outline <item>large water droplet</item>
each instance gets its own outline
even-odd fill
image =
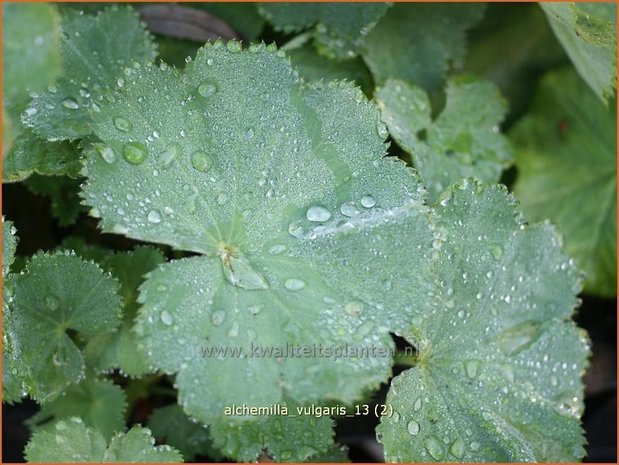
[[[477,360],[468,360],[464,362],[465,371],[467,375],[469,378],[473,378],[477,377],[480,365],[480,362]]]
[[[150,223],[156,224],[161,223],[162,219],[161,214],[156,210],[151,210],[149,213],[147,218]]]
[[[414,436],[418,434],[420,430],[420,426],[418,422],[414,420],[410,420],[407,425],[407,430],[410,434]]]
[[[470,446],[471,450],[475,451],[479,450],[481,446],[478,442],[474,441],[470,443]]]
[[[169,326],[172,325],[172,324],[174,320],[173,316],[166,310],[165,310],[161,313],[160,318],[161,320],[164,324]]]
[[[358,301],[352,301],[347,303],[344,307],[344,311],[348,314],[352,316],[358,316],[362,314],[364,309],[364,305],[362,302]]]
[[[105,161],[110,164],[116,161],[116,154],[114,150],[110,147],[102,144],[96,144],[95,147],[96,150],[103,159]]]
[[[48,309],[52,311],[54,311],[58,309],[60,304],[58,298],[52,295],[49,295],[45,297],[45,304]]]
[[[121,131],[126,132],[131,131],[132,127],[133,129],[133,124],[129,121],[124,118],[120,117],[116,117],[113,121],[116,128]]]
[[[309,208],[306,213],[306,216],[309,221],[316,222],[324,222],[328,221],[331,217],[331,212],[324,207],[319,205],[316,205]]]
[[[199,94],[200,95],[205,98],[208,98],[214,95],[217,91],[217,86],[214,82],[210,81],[204,81],[199,85],[197,90]]]
[[[539,323],[534,321],[527,321],[506,330],[498,336],[498,342],[499,346],[504,353],[511,356],[519,353],[533,344],[539,337],[541,333],[541,328]]]
[[[464,456],[465,450],[465,445],[464,441],[460,438],[459,438],[454,441],[450,447],[449,452],[457,458],[460,459]]]
[[[164,151],[159,158],[160,166],[164,169],[168,168],[182,153],[182,148],[180,144],[176,143],[171,143],[166,146]]]
[[[359,214],[359,210],[353,205],[349,203],[345,203],[341,205],[340,210],[342,214],[349,217],[353,217]]]
[[[443,449],[440,441],[433,437],[429,437],[424,441],[424,445],[429,454],[436,460],[440,460],[443,456]]]
[[[422,402],[421,398],[417,398],[413,405],[413,407],[414,411],[418,411],[420,410],[422,406]]]
[[[149,153],[145,145],[138,142],[130,142],[125,144],[123,148],[123,155],[126,161],[132,164],[137,165],[143,163]]]
[[[376,201],[372,196],[368,195],[367,195],[363,197],[362,196],[361,202],[362,206],[366,208],[371,208],[375,206],[376,205]]]
[[[290,279],[285,280],[284,285],[288,290],[293,291],[297,291],[303,289],[305,286],[305,282],[299,279],[294,278],[290,278]]]
[[[225,311],[221,310],[216,310],[212,315],[211,320],[214,326],[218,326],[222,324],[225,321],[226,315]]]
[[[191,158],[191,163],[194,169],[198,170],[196,171],[206,172],[212,167],[213,161],[211,157],[204,151],[199,150],[192,153]]]
[[[68,97],[70,98],[65,98],[62,102],[62,106],[68,109],[78,109],[79,107],[79,105],[75,99]]]

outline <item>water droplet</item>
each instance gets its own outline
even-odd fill
[[[503,250],[500,246],[496,245],[494,245],[490,247],[490,250],[491,254],[496,261],[497,259],[497,261],[501,259],[503,255]]]
[[[227,46],[228,50],[234,53],[240,52],[241,50],[241,43],[237,41],[233,40],[228,42],[227,41]]]
[[[149,213],[147,218],[150,223],[156,224],[161,223],[162,219],[161,214],[156,210],[151,210]]]
[[[433,437],[429,437],[424,441],[424,445],[429,454],[436,460],[440,460],[443,456],[443,450],[440,441]]]
[[[254,135],[254,129],[252,128],[248,128],[245,133],[245,139],[248,140],[252,139]]]
[[[132,164],[137,165],[142,163],[146,158],[148,154],[148,151],[144,144],[137,142],[130,142],[125,144],[123,148],[123,155],[126,161]]]
[[[417,398],[415,402],[414,403],[413,407],[414,411],[418,411],[420,410],[422,405],[422,401],[421,398]]]
[[[498,336],[498,342],[499,346],[504,353],[510,356],[515,355],[532,345],[539,337],[541,333],[540,323],[531,321],[526,321],[506,330]]]
[[[65,98],[62,102],[62,106],[68,109],[78,109],[79,107],[79,105],[75,99],[68,97],[70,98]]]
[[[352,316],[358,316],[363,313],[364,308],[364,304],[362,302],[358,301],[352,301],[347,303],[344,307],[344,311],[348,314]]]
[[[319,205],[316,205],[309,208],[306,213],[306,216],[309,221],[316,222],[325,222],[331,218],[331,212],[324,207]]]
[[[466,373],[469,378],[473,378],[477,377],[480,365],[480,362],[477,360],[468,360],[464,362],[465,370]]]
[[[471,450],[476,451],[480,449],[481,445],[477,442],[473,441],[470,445]]]
[[[368,195],[367,195],[363,197],[362,196],[361,202],[362,206],[366,208],[371,208],[375,206],[376,205],[376,201],[372,196]]]
[[[114,150],[110,147],[102,144],[96,144],[95,147],[96,150],[103,159],[105,161],[110,164],[116,161],[116,154]]]
[[[125,80],[123,78],[119,78],[118,77],[117,82],[118,87],[123,87],[125,84]]]
[[[211,157],[204,151],[199,150],[192,153],[191,158],[191,163],[194,169],[198,170],[196,171],[206,172],[212,167],[213,161]]]
[[[345,203],[341,205],[340,210],[342,214],[349,217],[353,217],[359,214],[359,210],[353,205],[349,203]]]
[[[289,234],[296,238],[300,238],[304,236],[304,231],[302,225],[300,221],[294,221],[289,224],[288,230]]]
[[[217,91],[217,87],[215,83],[210,81],[204,81],[199,85],[197,90],[199,94],[200,95],[205,98],[208,98],[214,95]]]
[[[285,280],[284,285],[288,290],[293,291],[297,291],[303,289],[305,286],[305,282],[299,279],[293,278],[292,278]]]
[[[67,426],[65,422],[66,421],[60,420],[56,423],[55,428],[57,429],[55,430],[62,431],[66,430]]]
[[[420,430],[420,426],[418,422],[414,420],[410,420],[407,425],[407,430],[410,434],[414,436],[418,434]]]
[[[264,305],[254,305],[248,307],[248,311],[253,315],[257,315],[262,310],[263,306]]]
[[[232,325],[230,329],[227,334],[228,336],[232,338],[236,338],[238,336],[239,332],[239,327],[238,322],[235,321]]]
[[[460,438],[459,438],[454,441],[450,447],[449,452],[457,458],[460,459],[464,456],[465,450],[465,445],[464,441]]]
[[[116,117],[113,121],[116,128],[121,131],[125,132],[129,132],[133,128],[133,124],[129,121],[124,118],[120,117]]]
[[[222,310],[218,310],[213,313],[211,320],[214,326],[218,326],[221,325],[224,321],[226,317],[226,312]]]
[[[54,296],[50,295],[45,297],[45,304],[48,309],[52,311],[54,311],[58,309],[60,304],[58,299]]]
[[[182,153],[182,148],[180,144],[176,143],[171,143],[166,146],[164,151],[159,158],[160,166],[164,169],[168,168]]]
[[[218,205],[225,205],[228,201],[228,196],[224,193],[222,193],[218,195],[217,200]]]
[[[388,137],[389,133],[386,126],[382,121],[378,120],[376,126],[377,132],[379,136],[381,139],[385,139]]]
[[[273,255],[277,255],[283,252],[286,248],[286,246],[279,244],[281,245],[275,245],[271,247],[268,251],[269,254]]]
[[[161,321],[166,325],[171,326],[174,320],[173,316],[167,311],[165,310],[161,313],[160,317]]]

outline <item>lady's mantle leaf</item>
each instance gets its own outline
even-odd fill
[[[179,400],[187,413],[206,423],[223,415],[224,407],[233,403],[260,406],[278,402],[286,390],[299,402],[328,398],[350,401],[388,377],[391,357],[277,357],[271,350],[286,348],[288,344],[306,349],[313,346],[338,347],[348,342],[365,347],[372,345],[385,349],[393,346],[388,334],[373,334],[369,313],[358,312],[354,288],[341,291],[352,270],[327,280],[316,270],[311,252],[292,254],[292,247],[321,248],[309,238],[322,227],[336,231],[335,237],[355,234],[355,227],[347,222],[360,213],[418,200],[423,194],[412,171],[396,160],[383,158],[386,130],[376,110],[358,90],[346,84],[304,87],[282,55],[262,46],[251,46],[249,51],[241,51],[240,44],[215,42],[202,49],[183,75],[153,66],[142,67],[93,115],[95,132],[103,141],[86,161],[84,195],[105,230],[202,254],[160,266],[142,286],[141,300],[144,304],[136,325],[151,363],[168,374],[178,373]],[[210,352],[220,350],[244,350],[243,356]],[[253,346],[271,353],[256,355]]]
[[[506,114],[506,104],[493,83],[464,78],[448,80],[446,91],[446,106],[435,121],[431,121],[431,108],[428,96],[422,89],[397,80],[389,80],[383,87],[378,89],[376,97],[382,109],[382,116],[395,140],[412,156],[414,164],[419,171],[433,200],[447,187],[464,177],[476,177],[483,182],[498,182],[502,171],[513,161],[509,141],[499,132],[499,125]],[[420,138],[420,131],[425,131],[425,138]]]
[[[16,235],[16,229],[11,221],[6,221],[3,215],[2,220],[2,276],[5,277],[9,272],[10,267],[15,259],[15,255],[18,239]]]
[[[118,284],[113,278],[103,273],[98,266],[67,253],[41,254],[34,256],[28,264],[24,273],[12,277],[12,297],[7,310],[10,318],[9,337],[13,342],[14,348],[13,355],[25,374],[24,387],[33,398],[41,402],[51,400],[56,397],[68,386],[81,380],[84,376],[84,361],[80,348],[82,339],[87,340],[102,333],[113,332],[120,323],[120,310],[121,300],[117,293]]]
[[[126,434],[120,433],[113,437],[108,445],[103,435],[97,430],[87,427],[80,418],[75,417],[68,420],[61,420],[56,423],[53,431],[39,431],[34,433],[26,447],[25,455],[28,462],[80,462],[103,463],[125,462],[148,463],[181,462],[183,458],[176,450],[166,445],[154,446],[155,442],[149,430],[136,425]]]
[[[63,417],[74,416],[82,418],[87,426],[95,428],[102,433],[108,441],[114,434],[125,430],[124,414],[126,407],[126,397],[124,391],[110,380],[89,378],[76,385],[70,387],[59,397],[43,405],[40,411],[27,421],[30,427],[35,431],[44,430],[48,431],[53,430],[58,419]]]
[[[278,30],[282,30],[287,33],[297,32],[314,27],[313,34],[315,43],[320,53],[330,58],[343,59],[349,59],[357,56],[364,42],[365,38],[385,13],[391,4],[385,3],[291,3],[265,3],[259,5],[259,13]]]
[[[605,296],[615,296],[616,292],[616,116],[613,104],[611,111],[599,102],[573,71],[567,70],[547,75],[541,83],[530,112],[514,128],[511,135],[517,149],[517,166],[519,175],[514,190],[528,218],[536,221],[549,218],[565,236],[567,251],[573,255],[577,263],[586,273],[585,291]]]
[[[418,349],[416,365],[393,380],[387,402],[394,410],[392,416],[383,418],[377,431],[388,461],[498,461],[578,461],[584,454],[584,439],[578,422],[583,408],[583,386],[580,378],[584,371],[588,350],[587,336],[569,320],[574,308],[578,304],[579,276],[570,260],[560,250],[561,244],[555,231],[548,225],[525,226],[514,210],[514,200],[498,187],[483,188],[466,180],[448,192],[436,213],[436,226],[442,238],[436,245],[439,251],[431,265],[436,284],[433,292],[415,302],[420,316],[404,337]]]
[[[133,61],[154,58],[156,50],[151,38],[142,25],[137,14],[129,7],[112,6],[94,15],[82,14],[76,11],[67,11],[63,18],[63,36],[61,50],[64,72],[64,77],[51,86],[32,102],[26,110],[23,119],[24,123],[33,128],[38,135],[49,140],[76,139],[91,133],[89,111],[98,108],[107,87],[122,86],[131,74]]]
[[[570,57],[580,75],[604,102],[613,96],[616,85],[616,4],[611,2],[607,3],[575,3],[540,3],[554,32]]]
[[[452,66],[458,69],[462,64],[466,49],[466,31],[480,21],[483,16],[485,5],[477,3],[445,4],[402,3],[394,6],[370,33],[366,39],[362,55],[377,83],[381,84],[390,78],[401,79],[418,85],[429,91],[439,89],[443,84],[446,73]]]

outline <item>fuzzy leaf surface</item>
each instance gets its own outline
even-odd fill
[[[49,401],[61,394],[67,387],[81,380],[85,374],[84,358],[79,344],[73,337],[88,339],[103,333],[113,332],[120,323],[120,310],[121,300],[117,293],[118,284],[111,276],[107,275],[93,262],[85,262],[76,256],[60,252],[52,254],[39,253],[31,258],[23,274],[15,276],[12,281],[13,298],[9,303],[9,308],[4,310],[10,312],[10,336],[16,348],[14,355],[25,374],[24,384],[29,394],[39,402]]]
[[[434,217],[438,234],[437,253],[430,263],[435,289],[415,301],[418,315],[403,336],[418,349],[416,365],[393,380],[386,402],[394,408],[393,416],[383,416],[377,431],[388,461],[400,462],[489,461],[502,462],[525,461],[578,461],[584,454],[584,439],[579,421],[583,408],[583,387],[581,379],[588,354],[587,336],[569,319],[578,301],[576,295],[580,290],[580,277],[569,257],[562,252],[559,236],[550,225],[524,226],[522,217],[516,213],[514,199],[498,186],[484,187],[466,179],[447,192]]]
[[[26,125],[32,127],[39,136],[51,141],[81,138],[91,133],[89,112],[100,104],[106,89],[122,85],[132,71],[132,63],[155,58],[156,49],[148,33],[131,7],[123,6],[113,6],[92,15],[70,10],[65,12],[62,23],[63,35],[61,47],[64,75],[58,82],[35,98],[26,110],[23,120]]]
[[[484,4],[466,3],[457,4],[423,3],[395,4],[366,38],[362,55],[368,66],[377,84],[382,84],[389,78],[400,79],[413,83],[429,91],[441,89],[446,73],[451,67],[458,68],[462,65],[466,50],[466,31],[478,23],[483,16],[485,8]]]
[[[446,89],[446,104],[441,113],[432,122],[430,100],[422,89],[397,80],[388,80],[385,85],[377,90],[376,98],[382,110],[382,116],[391,134],[401,147],[411,155],[415,166],[420,173],[433,201],[448,186],[465,177],[475,177],[484,182],[498,182],[502,172],[512,161],[512,152],[507,138],[500,133],[499,126],[507,111],[506,103],[493,83],[467,78],[456,78],[448,81]],[[425,139],[420,139],[420,131],[425,131]]]
[[[511,135],[517,150],[516,164],[519,173],[514,190],[528,218],[535,221],[549,219],[558,226],[566,241],[566,249],[575,259],[579,267],[586,273],[585,290],[598,295],[611,297],[616,295],[616,116],[613,104],[610,110],[600,103],[574,72],[567,69],[546,76],[540,84],[530,111],[512,130]]]
[[[593,90],[604,102],[613,97],[616,86],[616,4],[611,2],[607,3],[569,3],[540,3],[555,34],[561,43],[581,76]]]
[[[35,431],[53,431],[58,420],[64,417],[80,417],[86,425],[100,431],[107,440],[111,439],[114,433],[125,431],[124,415],[126,407],[126,396],[122,388],[107,379],[98,379],[90,377],[78,384],[71,386],[59,397],[43,405],[37,413],[26,422]]]
[[[124,462],[147,463],[182,462],[182,456],[174,449],[166,445],[156,446],[149,429],[135,426],[127,433],[120,433],[114,436],[108,445],[103,435],[97,430],[86,426],[80,418],[74,417],[70,419],[58,421],[55,425],[53,431],[38,431],[34,433],[25,449],[25,454],[27,462],[79,462],[104,463]]]
[[[151,363],[168,374],[177,373],[179,400],[187,413],[206,423],[219,416],[228,404],[269,405],[278,401],[286,389],[300,402],[326,397],[345,400],[355,399],[367,388],[378,385],[389,374],[390,357],[356,359],[247,357],[203,356],[203,347],[240,348],[247,353],[254,345],[262,348],[320,344],[332,347],[344,344],[361,326],[358,345],[392,346],[388,334],[373,335],[367,326],[372,315],[343,311],[343,307],[355,298],[354,286],[341,290],[351,271],[328,281],[317,271],[311,253],[292,255],[292,246],[319,250],[322,241],[310,239],[321,227],[352,235],[345,225],[364,213],[421,199],[423,193],[413,172],[396,159],[384,158],[386,130],[375,108],[351,84],[304,85],[281,54],[258,45],[241,52],[238,42],[207,44],[183,74],[149,65],[140,69],[94,117],[96,134],[103,142],[100,156],[88,158],[84,199],[102,219],[101,228],[137,239],[167,244],[175,248],[201,254],[159,266],[141,288],[142,309],[136,325]],[[119,116],[132,123],[132,131],[120,131],[113,122]]]
[[[16,229],[11,221],[5,220],[4,215],[2,218],[2,276],[5,277],[9,272],[10,267],[15,259],[15,255],[18,239],[16,235]]]
[[[259,4],[259,11],[262,15],[275,29],[288,33],[299,32],[313,27],[313,35],[316,46],[320,53],[328,57],[338,59],[349,59],[358,55],[364,43],[365,38],[383,16],[390,5],[386,3],[270,3]]]

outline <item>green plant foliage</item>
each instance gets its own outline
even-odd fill
[[[407,462],[486,460],[500,462],[523,461],[575,461],[582,459],[584,440],[578,419],[582,411],[583,388],[580,378],[585,369],[588,347],[587,335],[569,320],[578,302],[576,295],[580,291],[579,275],[570,259],[560,249],[560,240],[553,228],[547,225],[526,226],[514,207],[514,199],[499,187],[487,187],[465,180],[445,193],[434,220],[440,233],[439,252],[428,264],[434,280],[434,291],[415,299],[419,320],[402,335],[418,350],[416,365],[393,380],[386,402],[394,408],[392,415],[383,417],[377,431],[388,461]]]
[[[362,54],[377,84],[383,84],[388,78],[401,79],[420,86],[429,91],[442,87],[447,71],[452,67],[458,68],[462,65],[466,50],[466,31],[479,22],[483,16],[485,4],[475,3],[447,4],[432,3],[400,3],[390,9],[365,40],[364,50]]]
[[[51,210],[52,215],[57,219],[60,226],[65,227],[72,225],[76,222],[79,216],[86,209],[80,204],[78,195],[80,188],[81,180],[62,176],[52,178],[35,175],[28,178],[25,182],[26,186],[34,193],[40,195],[45,196],[50,198]]]
[[[288,402],[281,405],[288,405],[294,417],[273,415],[265,417],[255,421],[242,424],[221,421],[214,424],[211,432],[215,445],[227,456],[242,462],[255,462],[264,454],[276,462],[294,462],[305,461],[319,453],[325,453],[334,447],[333,438],[332,420],[328,417],[317,418],[310,415],[296,415],[295,404]]]
[[[201,8],[221,19],[227,23],[231,28],[245,39],[253,42],[258,38],[263,28],[265,23],[259,14],[256,3],[234,3],[234,4],[222,2],[209,2],[207,3],[197,3],[191,5],[197,8]]]
[[[567,251],[573,255],[577,263],[586,273],[585,290],[603,296],[616,296],[616,113],[607,108],[590,92],[574,71],[566,69],[546,75],[541,83],[529,112],[510,133],[517,148],[517,166],[519,174],[514,188],[528,218],[535,221],[549,218],[565,236]]]
[[[112,87],[121,87],[133,72],[134,66],[144,59],[155,58],[156,50],[150,36],[144,29],[137,15],[131,8],[112,6],[94,15],[84,14],[71,10],[65,12],[62,23],[63,37],[61,48],[63,63],[64,77],[34,99],[25,112],[24,123],[33,128],[38,135],[50,141],[81,138],[91,133],[89,111],[95,111],[101,103],[106,90]]]
[[[512,153],[508,141],[500,132],[499,126],[506,112],[506,104],[492,83],[466,78],[451,79],[447,84],[445,108],[432,122],[432,110],[428,96],[421,88],[396,80],[390,80],[377,90],[376,98],[382,110],[382,116],[391,134],[401,147],[410,154],[433,200],[448,186],[462,178],[475,176],[484,182],[498,182],[502,172],[512,161]]]
[[[10,317],[9,337],[13,342],[14,352],[9,354],[20,367],[24,375],[24,389],[35,399],[41,402],[52,400],[63,392],[67,387],[80,381],[85,375],[85,365],[78,338],[88,339],[103,333],[113,332],[120,323],[120,299],[117,293],[117,282],[92,262],[86,262],[71,254],[58,252],[53,254],[39,253],[31,258],[24,273],[12,277],[12,299],[4,310]]]
[[[258,8],[263,17],[278,30],[288,33],[302,31],[313,27],[312,35],[318,51],[327,57],[339,59],[349,59],[357,56],[363,46],[366,37],[385,13],[390,5],[386,3],[308,3],[301,4],[288,3],[261,3]]]
[[[126,406],[126,395],[122,389],[109,380],[89,377],[79,384],[71,386],[59,397],[43,405],[40,411],[28,420],[28,424],[35,432],[41,430],[54,431],[58,420],[64,417],[78,417],[82,419],[87,427],[91,427],[99,431],[108,441],[114,434],[125,430],[124,414]]]
[[[616,30],[616,4],[611,2],[605,3],[575,3],[540,3],[554,32],[566,51],[580,75],[594,91],[604,102],[613,97],[616,86],[616,49],[617,45]]]
[[[281,399],[283,388],[289,389],[294,399],[303,402],[325,396],[350,401],[388,377],[390,360],[383,358],[332,361],[326,358],[292,358],[281,364],[272,358],[219,359],[200,356],[203,344],[249,349],[251,344],[267,347],[287,344],[343,345],[358,330],[360,345],[392,346],[389,336],[366,333],[368,316],[340,311],[355,295],[344,294],[314,271],[310,253],[291,258],[285,250],[305,237],[310,251],[312,230],[348,220],[360,212],[416,199],[421,195],[414,174],[395,159],[384,159],[386,130],[375,108],[367,102],[360,91],[345,83],[304,87],[281,54],[258,45],[243,53],[238,42],[217,43],[204,47],[182,77],[167,68],[143,67],[94,117],[96,134],[104,141],[100,156],[88,158],[84,198],[101,218],[102,229],[202,254],[160,266],[142,287],[141,301],[144,305],[136,326],[151,362],[166,373],[176,373],[181,403],[187,413],[206,422],[222,415],[223,407],[230,404],[268,405]],[[171,100],[139,99],[140,95],[152,95],[160,88],[169,88]],[[120,116],[131,123],[132,131],[119,131],[114,122]],[[324,331],[314,331],[325,320]],[[348,134],[343,140],[333,134]]]
[[[190,462],[195,460],[197,456],[206,456],[214,460],[220,461],[224,458],[219,451],[214,448],[209,430],[206,426],[190,420],[177,403],[155,409],[149,418],[148,425],[152,432],[155,438],[168,444],[177,449],[183,456],[186,461]]]
[[[16,230],[11,221],[5,221],[4,215],[2,218],[2,275],[3,279],[7,275],[14,260],[18,239],[16,235]]]
[[[108,446],[104,437],[98,430],[87,427],[79,417],[57,421],[53,431],[38,431],[34,433],[26,448],[25,453],[28,462],[80,462],[103,463],[128,462],[145,463],[171,463],[183,461],[179,452],[167,445],[155,446],[153,437],[148,429],[135,426],[126,434],[120,433],[114,436]]]

